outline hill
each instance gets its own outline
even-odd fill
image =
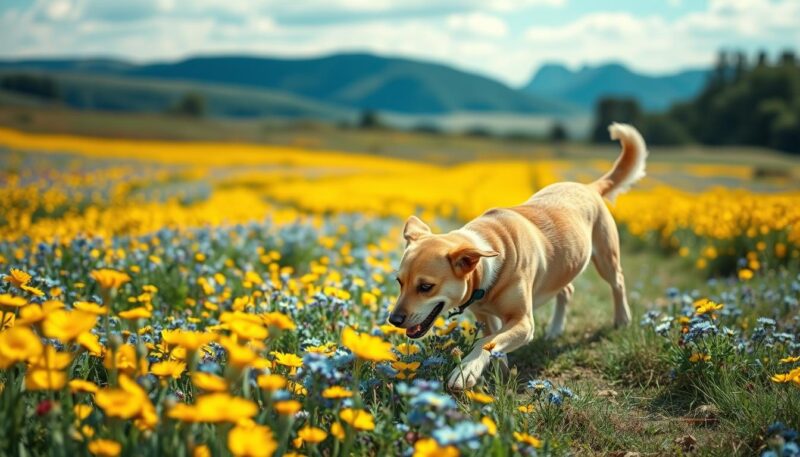
[[[234,86],[285,93],[322,103],[356,109],[370,109],[408,114],[441,114],[457,112],[487,112],[564,114],[577,111],[575,107],[540,96],[520,92],[492,79],[438,64],[408,59],[384,57],[366,54],[337,54],[320,58],[290,59],[237,56],[213,57],[196,57],[177,62],[139,65],[111,59],[88,59],[32,60],[0,63],[0,68],[34,69],[52,72],[75,72],[118,77],[189,81],[217,85]]]
[[[600,98],[611,96],[636,98],[644,109],[659,111],[666,109],[676,102],[692,98],[700,92],[708,77],[708,70],[690,70],[668,75],[658,76],[643,75],[632,71],[623,65],[614,63],[597,66],[586,66],[574,72],[562,65],[554,64],[543,65],[536,73],[532,79],[522,90],[533,95],[547,96],[588,109],[592,108]]]
[[[268,116],[290,118],[310,118],[326,120],[341,120],[354,118],[357,113],[350,109],[330,105],[281,92],[243,87],[216,85],[174,80],[159,80],[147,78],[135,78],[110,74],[91,74],[34,70],[27,70],[34,75],[46,75],[54,80],[59,90],[58,98],[60,102],[74,108],[94,110],[136,112],[163,112],[168,110],[187,94],[193,93],[202,94],[209,114],[217,117],[248,118]],[[0,101],[10,105],[41,104],[35,97],[28,97],[6,90],[0,90]],[[0,69],[0,76],[15,74],[18,70]]]

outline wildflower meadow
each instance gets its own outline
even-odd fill
[[[438,230],[448,230],[494,206],[517,204],[541,187],[560,180],[589,181],[608,169],[611,160],[522,159],[441,164],[372,155],[238,144],[112,140],[0,131],[0,453],[4,455],[187,456],[376,456],[637,455],[800,455],[800,185],[780,180],[753,181],[752,165],[675,164],[652,154],[648,177],[611,207],[620,229],[634,325],[613,329],[610,292],[593,271],[578,279],[565,335],[553,340],[543,336],[551,307],[536,311],[536,341],[510,355],[492,352],[492,362],[477,387],[467,392],[448,392],[442,382],[479,338],[481,330],[469,315],[438,319],[429,337],[415,341],[385,322],[398,291],[394,276],[403,248],[401,230],[404,219],[415,213]]]

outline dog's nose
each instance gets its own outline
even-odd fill
[[[388,320],[392,325],[396,326],[400,326],[405,321],[406,317],[406,315],[397,313],[393,313],[389,316]]]

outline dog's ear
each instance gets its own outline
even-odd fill
[[[474,246],[468,245],[464,245],[452,251],[447,255],[454,271],[458,277],[463,277],[472,272],[476,268],[478,263],[482,257],[494,257],[499,255],[499,253],[495,251],[491,251],[481,250]]]
[[[408,245],[422,236],[431,234],[431,229],[421,220],[415,216],[410,216],[407,220],[404,227],[403,235]]]

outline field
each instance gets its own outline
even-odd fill
[[[622,237],[623,261],[634,322],[629,328],[613,330],[610,290],[591,268],[576,281],[565,334],[557,339],[544,338],[551,306],[536,310],[536,341],[508,356],[510,370],[505,373],[500,353],[474,391],[447,393],[441,382],[481,333],[468,315],[455,322],[439,318],[430,337],[414,341],[384,322],[397,292],[394,274],[402,251],[403,219],[414,213],[438,230],[451,229],[491,207],[520,203],[539,188],[560,180],[591,181],[609,168],[617,149],[422,135],[396,132],[264,131],[262,126],[229,127],[218,123],[178,140],[128,140],[40,133],[54,121],[39,113],[22,120],[19,112],[1,112],[0,118],[26,125],[27,132],[0,127],[0,323],[0,447],[6,455],[369,455],[455,456],[480,455],[796,455],[800,415],[800,163],[765,151],[653,151],[645,179],[612,206]],[[108,115],[103,125],[132,125]],[[93,129],[87,116],[69,121]],[[160,120],[139,118],[156,130]]]

